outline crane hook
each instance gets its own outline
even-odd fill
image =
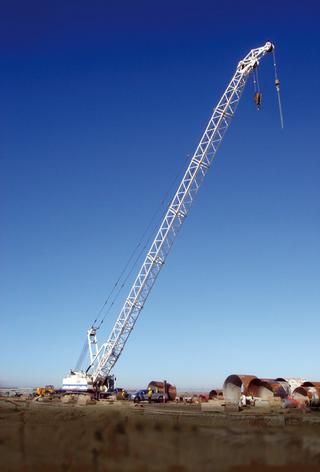
[[[254,100],[258,110],[260,110],[262,100],[262,96],[261,92],[257,91],[256,91],[254,95]]]

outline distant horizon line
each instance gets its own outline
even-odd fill
[[[183,386],[181,387],[176,387],[178,392],[183,391],[188,391],[192,392],[205,391],[215,389],[222,389],[222,387],[189,387]],[[35,389],[40,386],[39,385],[35,386],[4,386],[0,385],[0,390],[24,390]],[[134,390],[136,391],[142,388],[141,386],[137,387],[121,387],[127,389],[125,390]],[[54,386],[53,384],[54,388],[58,389],[59,387]],[[45,385],[53,385],[51,384],[42,384]],[[116,387],[116,388],[120,388],[120,387]]]

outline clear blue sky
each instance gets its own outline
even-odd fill
[[[260,69],[263,109],[258,113],[252,100],[253,85],[250,79],[235,117],[197,199],[114,371],[121,386],[143,386],[151,379],[167,379],[181,387],[218,387],[229,373],[251,373],[265,377],[298,376],[320,380],[318,361],[320,323],[319,122],[319,7],[317,1],[267,2],[198,2],[12,1],[1,6],[0,37],[1,281],[1,313],[0,384],[33,385],[48,383],[60,384],[63,376],[75,365],[88,328],[177,172],[183,167],[187,154],[192,154],[212,110],[234,72],[237,62],[252,48],[271,40],[276,44],[286,129],[280,130],[271,56],[263,58]],[[115,309],[108,317],[98,339],[105,340],[118,313]],[[118,303],[123,302],[129,289],[127,285]]]

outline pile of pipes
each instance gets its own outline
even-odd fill
[[[228,376],[225,381],[223,387],[224,400],[227,404],[240,405],[262,405],[271,404],[275,401],[281,402],[281,405],[286,408],[306,406],[316,408],[320,408],[320,382],[316,381],[307,381],[304,379],[278,377],[274,379],[259,378],[253,375],[238,375],[234,374]]]

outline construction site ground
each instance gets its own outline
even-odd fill
[[[42,472],[49,471],[145,472],[232,471],[320,471],[320,413],[296,410],[266,410],[250,408],[240,412],[204,412],[198,404],[135,404],[125,401],[108,402],[104,401],[93,404],[64,403],[60,400],[40,401],[2,398],[0,402],[0,471]]]

